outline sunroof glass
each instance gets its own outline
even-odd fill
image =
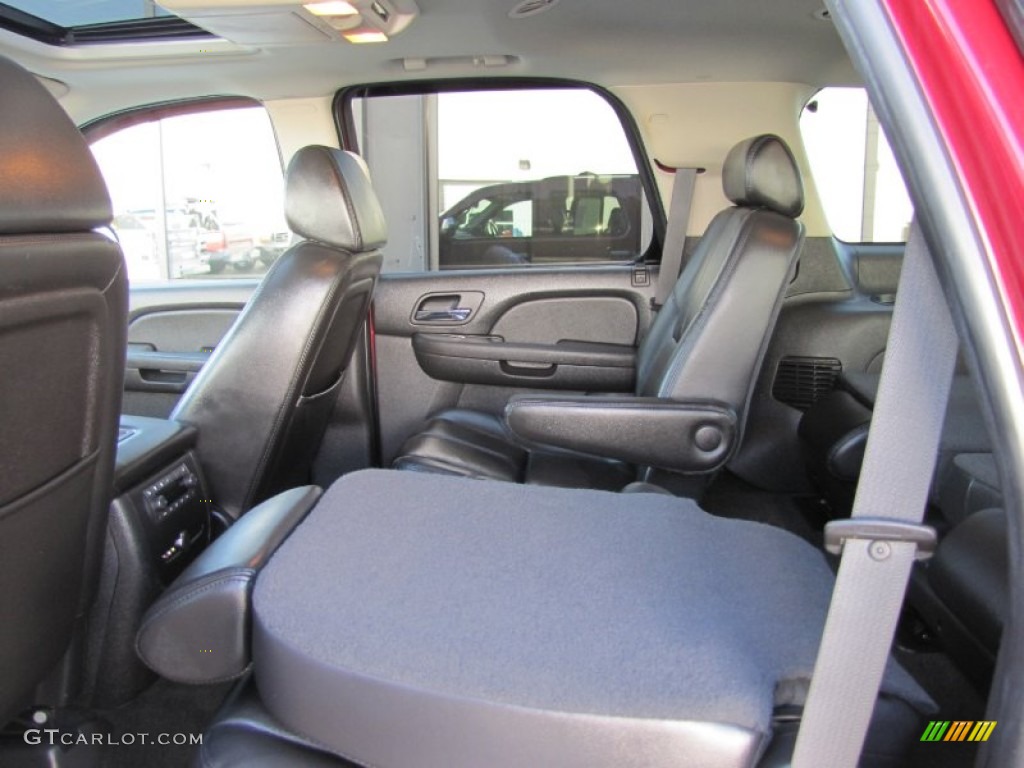
[[[171,15],[151,0],[2,0],[4,4],[63,27],[67,28],[85,25],[164,17]]]

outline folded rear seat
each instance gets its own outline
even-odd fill
[[[146,613],[137,637],[138,654],[153,670],[172,680],[194,684],[246,677],[206,735],[197,762],[206,768],[237,765],[426,768],[433,766],[703,766],[776,768],[789,764],[834,580],[822,552],[777,527],[710,516],[689,500],[662,494],[563,489],[371,469],[343,477],[323,495],[314,487],[293,489],[255,507],[207,548]],[[894,661],[884,676],[861,766],[898,766],[935,705]]]
[[[982,689],[987,689],[993,671],[1009,602],[1009,577],[1007,525],[995,459],[992,454],[965,454],[954,457],[940,481],[938,503],[945,517],[958,522],[942,539],[933,557],[916,571],[910,585],[909,600],[943,647],[967,675]]]
[[[818,488],[830,502],[837,517],[850,513],[859,475],[878,388],[879,374],[856,372],[843,372],[839,378],[836,389],[809,408],[800,421],[799,432],[809,473]],[[987,431],[976,391],[970,377],[958,374],[953,378],[935,471],[936,484],[932,495],[935,502],[940,480],[948,473],[955,455],[991,452],[991,439]],[[955,522],[963,518],[954,516],[950,521]]]
[[[948,520],[955,521],[962,521],[980,510],[1002,506],[1002,495],[994,456],[990,453],[969,453],[956,455],[945,464],[945,469],[936,478],[937,492],[936,503]]]
[[[937,595],[958,618],[990,662],[994,662],[1009,602],[1007,528],[1006,514],[1003,510],[994,508],[978,512],[952,530],[942,541],[928,569],[928,579]]]
[[[940,512],[945,532],[933,558],[915,567],[908,589],[908,599],[932,637],[981,690],[987,689],[994,667],[1008,602],[1007,525],[991,442],[973,383],[965,374],[953,378],[929,502]],[[878,374],[843,372],[835,390],[812,406],[801,419],[799,430],[810,475],[821,492],[829,500],[836,515],[848,514],[852,506],[878,387]]]
[[[803,705],[834,580],[822,554],[795,536],[767,525],[708,516],[691,501],[658,494],[621,495],[369,469],[337,481],[259,574],[253,596],[253,666],[261,698],[273,719],[322,748],[360,764],[378,766],[705,766],[756,766],[773,738],[773,712]],[[908,675],[893,662],[882,686],[886,738],[906,743],[932,702]]]

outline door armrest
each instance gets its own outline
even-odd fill
[[[433,379],[498,386],[613,392],[632,391],[635,379],[636,350],[634,346],[565,340],[550,344],[507,342],[502,337],[455,334],[417,333],[412,337],[413,349],[420,367]]]

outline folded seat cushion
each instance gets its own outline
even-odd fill
[[[834,579],[821,553],[795,536],[763,524],[712,517],[688,500],[657,494],[626,494],[517,485],[405,472],[368,470],[337,481],[261,573],[254,592],[254,659],[256,679],[266,708],[285,725],[360,763],[376,766],[648,765],[753,766],[771,738],[772,712],[780,705],[801,704],[816,653]],[[892,665],[883,689],[923,709],[930,700],[902,670]]]

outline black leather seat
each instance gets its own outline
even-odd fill
[[[837,388],[813,405],[801,418],[799,432],[809,473],[818,488],[830,502],[836,515],[848,514],[851,509],[866,445],[880,374],[857,372],[843,372],[838,381]],[[965,505],[938,502],[942,484],[956,473],[954,458],[960,454],[989,453],[992,445],[973,382],[967,375],[956,375],[953,380],[936,464],[933,497],[949,521],[956,522],[963,519],[969,511]]]
[[[229,766],[250,766],[260,768],[361,768],[356,765],[328,751],[318,744],[284,728],[265,710],[253,685],[247,680],[235,689],[217,715],[213,724],[203,735],[203,740],[195,760],[196,768],[225,768]]]
[[[994,662],[1009,606],[1009,561],[1006,513],[1000,509],[994,508],[976,512],[953,529],[941,542],[928,568],[928,579],[937,596],[959,620]]]
[[[0,57],[0,365],[0,624],[0,724],[5,724],[22,706],[54,703],[74,690],[34,694],[35,687],[55,671],[94,595],[109,508],[125,354],[127,311],[127,284],[122,251],[110,237],[92,230],[110,224],[112,215],[106,187],[86,142],[63,110],[32,75]]]
[[[947,519],[953,521],[963,521],[978,511],[1003,506],[1003,497],[994,454],[988,453],[966,453],[954,456],[951,460],[946,462],[944,470],[937,478],[936,489],[937,504]]]
[[[938,505],[947,520],[959,521],[941,540],[933,557],[915,571],[910,590],[910,602],[940,645],[980,689],[986,689],[990,683],[1009,606],[1009,556],[1007,524],[995,458],[992,454],[957,454],[939,477]]]
[[[379,249],[386,241],[386,224],[363,161],[353,153],[313,145],[298,151],[288,167],[285,194],[286,219],[293,232],[305,238],[280,257],[264,278],[256,293],[170,416],[199,428],[198,452],[216,503],[235,518],[276,492],[308,482],[312,463],[320,444],[345,371],[364,326],[382,259]]]
[[[395,468],[529,483],[578,487],[620,488],[639,477],[637,467],[651,467],[689,474],[708,473],[722,466],[740,443],[750,395],[805,232],[797,218],[804,208],[801,177],[788,146],[776,136],[762,135],[737,144],[729,153],[723,168],[724,195],[736,205],[716,215],[638,350],[635,397],[612,398],[516,398],[508,404],[505,420],[495,415],[455,409],[436,414],[419,433],[406,440],[394,463]],[[707,406],[716,409],[712,426]]]

